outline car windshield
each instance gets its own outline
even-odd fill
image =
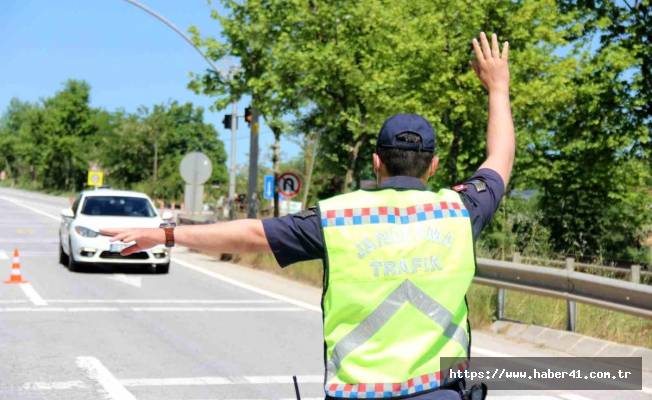
[[[121,196],[90,196],[85,199],[81,213],[85,215],[96,216],[112,216],[135,217],[155,217],[156,214],[149,201],[145,198]]]

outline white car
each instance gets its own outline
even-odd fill
[[[90,265],[99,263],[116,264],[142,264],[152,266],[157,273],[168,273],[170,261],[169,249],[162,245],[124,257],[119,252],[130,244],[119,242],[111,243],[108,237],[99,234],[99,230],[105,228],[124,228],[135,227],[150,228],[159,227],[163,221],[172,218],[172,213],[165,211],[160,216],[147,195],[139,192],[104,189],[82,191],[75,200],[71,207],[61,211],[62,220],[59,231],[60,244],[59,248],[60,262],[65,265],[72,271],[83,265]]]

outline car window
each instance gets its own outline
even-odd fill
[[[112,216],[135,217],[155,217],[156,214],[149,201],[145,198],[122,196],[86,196],[81,213],[85,215],[96,216]]]

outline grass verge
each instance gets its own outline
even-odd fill
[[[622,313],[578,303],[577,308],[577,333],[589,336],[621,343],[652,348],[652,321]],[[566,301],[557,299],[508,290],[506,294],[505,315],[506,319],[564,330],[566,323]],[[323,265],[321,261],[309,261],[297,263],[286,268],[280,268],[271,254],[250,254],[236,256],[234,261],[242,265],[274,273],[318,287],[322,286]],[[477,328],[487,327],[495,320],[497,288],[473,283],[467,295],[469,310],[469,316],[472,327]]]

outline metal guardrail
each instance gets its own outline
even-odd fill
[[[567,330],[575,330],[575,302],[579,302],[626,313],[641,317],[652,319],[652,286],[598,276],[591,274],[574,271],[572,263],[565,269],[561,269],[488,259],[478,258],[477,263],[476,283],[494,286],[499,288],[497,317],[501,320],[504,315],[504,308],[505,288],[550,297],[567,299],[568,321]]]
[[[631,268],[619,267],[608,265],[592,264],[579,262],[575,262],[575,268],[578,269],[595,271],[610,272],[622,275],[627,275],[631,273]],[[550,265],[563,268],[568,262],[564,260],[554,259],[546,259],[534,257],[522,256],[518,253],[514,253],[513,257],[513,261],[518,262],[519,259],[527,263],[544,266]],[[648,276],[652,277],[652,271],[640,270],[640,277]]]

